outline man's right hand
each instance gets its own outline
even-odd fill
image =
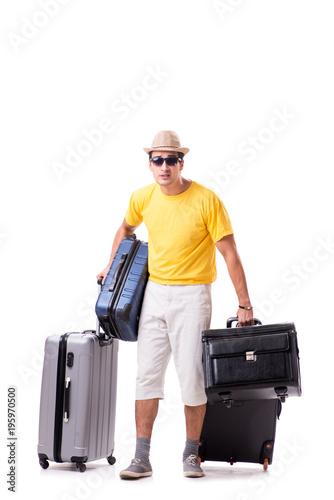
[[[133,233],[138,226],[131,226],[127,223],[125,218],[117,231],[114,239],[111,253],[108,265],[97,275],[97,279],[103,278],[102,284],[103,284],[108,273],[120,243],[124,237],[129,235]]]
[[[101,277],[102,279],[102,284],[103,284],[108,273],[110,268],[109,264],[108,266],[99,273],[96,278],[97,278],[98,281]]]

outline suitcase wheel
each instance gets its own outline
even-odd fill
[[[266,458],[265,457],[263,465],[263,469],[266,471],[268,467],[269,461],[269,460],[270,459]]]
[[[40,459],[40,461],[39,462],[41,467],[46,470],[49,466],[49,462],[45,459]]]
[[[107,456],[107,460],[109,464],[109,465],[113,465],[116,461],[116,458],[111,455],[108,457]]]
[[[76,464],[76,468],[80,470],[80,472],[85,472],[86,468],[86,465],[85,464],[81,462],[77,462]]]

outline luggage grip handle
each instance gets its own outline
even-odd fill
[[[70,378],[66,378],[65,384],[65,388],[64,407],[64,422],[66,423],[69,421],[70,413],[69,403],[70,399],[70,390],[71,382]]]
[[[237,316],[235,317],[229,317],[227,320],[227,324],[226,322],[227,328],[231,328],[233,322],[237,322],[237,327],[239,326],[238,322],[238,318]],[[255,318],[254,319],[254,325],[262,325],[262,323],[259,319]]]
[[[123,253],[117,267],[110,285],[109,290],[111,293],[114,289],[116,284],[119,277],[121,271],[126,260],[128,254],[127,253]]]
[[[101,329],[99,319],[97,315],[96,318],[96,335],[99,337],[101,346],[107,345],[111,345],[113,343],[113,339],[112,337],[108,337],[103,331],[101,334]],[[97,281],[98,287],[98,293],[100,293],[102,288],[102,284],[103,278],[99,278]]]

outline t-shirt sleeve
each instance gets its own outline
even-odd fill
[[[232,225],[227,211],[222,201],[216,196],[211,203],[211,207],[207,214],[206,221],[206,225],[209,232],[214,243],[218,242],[223,237],[233,233]]]
[[[138,226],[143,221],[141,206],[140,199],[138,191],[135,191],[132,195],[130,199],[129,205],[125,215],[125,218],[127,223],[132,226]]]

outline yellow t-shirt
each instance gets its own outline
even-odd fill
[[[150,280],[160,284],[180,285],[185,284],[205,284],[212,283],[217,278],[216,263],[216,252],[215,243],[228,234],[233,234],[231,223],[227,212],[222,202],[215,193],[192,180],[190,187],[181,194],[171,196],[163,194],[159,185],[155,183],[137,190],[132,194],[125,218],[129,225],[136,226],[144,222],[148,231],[148,241],[149,257],[148,264]]]

